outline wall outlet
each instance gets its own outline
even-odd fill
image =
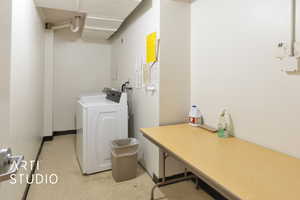
[[[282,71],[287,72],[296,72],[300,71],[299,68],[299,58],[295,57],[291,57],[290,56],[286,57],[281,60],[282,70]]]
[[[286,72],[299,72],[300,70],[300,61],[299,63],[300,57],[300,42],[295,42],[294,45],[294,56],[291,56],[291,51],[290,44],[289,46],[286,42],[282,42],[277,45],[276,58],[279,59],[281,67],[281,71]]]

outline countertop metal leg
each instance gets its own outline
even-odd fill
[[[165,181],[166,177],[166,173],[165,175],[166,171],[166,160],[168,156],[166,152],[163,152],[163,176],[162,180],[163,184],[166,180]]]
[[[154,192],[157,187],[160,187],[175,183],[179,182],[193,179],[197,178],[196,176],[192,175],[188,175],[188,176],[175,179],[169,181],[165,181],[164,183],[162,182],[157,184],[153,186],[151,193],[151,200],[155,200],[154,197]]]
[[[200,187],[199,186],[199,180],[197,176],[195,180],[196,188],[198,191]]]
[[[166,180],[165,177],[165,164],[167,163],[165,163],[168,156],[166,152],[163,152],[163,164],[162,162],[163,168],[163,173],[162,182],[160,183],[155,184],[152,189],[151,192],[151,200],[154,200],[154,193],[156,188],[164,184],[165,184]]]
[[[156,188],[159,187],[174,183],[175,183],[192,179],[196,179],[196,181],[198,180],[196,176],[192,175],[188,175],[187,173],[187,169],[185,167],[185,170],[184,177],[179,178],[168,181],[166,181],[166,166],[165,168],[166,163],[165,163],[168,156],[169,155],[165,152],[163,152],[163,173],[162,182],[156,184],[152,187],[151,194],[151,200],[155,200],[154,197],[154,193]]]

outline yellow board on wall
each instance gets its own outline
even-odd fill
[[[147,64],[150,63],[155,62],[156,60],[156,32],[154,32],[152,33],[148,35],[147,34],[146,43],[146,60]]]

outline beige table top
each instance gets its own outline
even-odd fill
[[[181,160],[225,189],[239,198],[245,200],[300,200],[300,160],[289,156],[233,137],[224,139],[218,138],[216,134],[207,131],[200,128],[192,127],[187,124],[167,126],[149,128],[140,129],[145,136],[163,148],[172,153]]]

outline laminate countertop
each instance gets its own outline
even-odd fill
[[[209,132],[203,129],[191,126],[187,124],[181,124],[179,125],[165,126],[150,128],[142,128],[141,131],[145,137],[166,150],[182,161],[192,169],[214,183],[216,183],[221,191],[224,190],[230,193],[239,199],[248,200],[300,200],[300,159],[295,158],[263,147],[234,137],[226,138],[220,138],[214,133]]]

